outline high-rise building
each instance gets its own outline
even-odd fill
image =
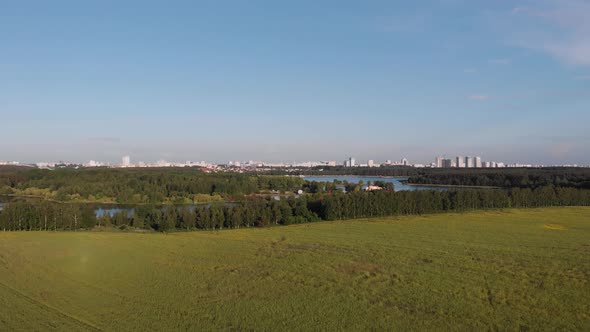
[[[477,156],[475,158],[475,165],[473,165],[477,168],[482,168],[482,162],[481,157]]]
[[[350,163],[349,167],[355,167],[355,158],[350,157],[349,160],[349,165]]]
[[[465,158],[465,167],[469,168],[473,168],[474,166],[474,161],[473,157],[468,156],[466,157]]]
[[[130,156],[126,155],[128,156],[123,156],[122,159],[122,166],[127,167],[131,165],[131,163]]]
[[[465,160],[463,156],[457,156],[456,159],[456,167],[460,168],[464,168],[465,166]]]
[[[368,160],[367,164],[369,168],[370,167],[374,167],[374,160]]]
[[[437,156],[435,159],[435,164],[436,168],[442,168],[443,166],[443,157],[441,156]]]
[[[450,159],[443,159],[442,162],[442,167],[445,168],[451,168],[452,166],[452,160]]]

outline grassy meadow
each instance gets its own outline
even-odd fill
[[[505,210],[332,222],[277,227],[207,232],[169,233],[75,232],[0,232],[0,330],[199,330],[576,330],[590,330],[590,208],[548,208],[524,210]]]

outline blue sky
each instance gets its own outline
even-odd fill
[[[220,161],[249,159],[275,161],[312,160],[342,160],[350,154],[358,159],[399,159],[404,156],[415,162],[431,162],[435,155],[481,155],[483,159],[543,163],[590,163],[590,2],[579,0],[499,1],[222,1],[4,1],[0,1],[0,160],[38,161],[43,160],[89,160],[118,161],[122,155],[130,154],[133,160],[201,160]]]

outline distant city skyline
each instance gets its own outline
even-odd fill
[[[75,165],[83,167],[120,167],[124,168],[147,167],[202,167],[214,169],[228,167],[246,168],[259,167],[308,167],[327,166],[331,167],[338,166],[351,168],[362,167],[407,166],[421,168],[493,168],[516,167],[550,167],[554,166],[577,167],[590,167],[590,164],[581,164],[564,162],[551,164],[519,162],[506,162],[498,160],[485,160],[480,156],[458,156],[449,158],[437,155],[433,162],[427,163],[413,162],[404,157],[396,161],[390,159],[382,160],[369,159],[365,161],[350,157],[346,158],[343,162],[327,159],[299,161],[293,160],[276,162],[265,160],[248,159],[219,162],[207,160],[187,160],[181,161],[160,159],[156,161],[132,161],[131,156],[125,154],[119,163],[92,159],[84,162],[62,160],[58,161],[39,161],[30,163],[13,160],[0,160],[0,165],[33,165],[43,168],[50,168],[61,167],[65,165]]]
[[[294,158],[280,159],[248,158],[237,158],[217,159],[207,158],[207,156],[179,158],[140,158],[127,154],[129,155],[118,156],[111,159],[105,159],[97,157],[84,159],[52,158],[42,158],[20,159],[10,158],[0,155],[0,162],[18,162],[24,164],[34,164],[47,162],[54,163],[66,162],[64,163],[88,164],[121,165],[125,166],[134,165],[139,163],[146,164],[153,164],[164,161],[176,163],[179,163],[187,161],[198,162],[204,161],[216,164],[226,164],[230,162],[241,162],[256,161],[277,164],[286,164],[310,162],[327,162],[339,166],[355,166],[369,164],[379,165],[380,164],[411,165],[415,164],[430,165],[437,167],[475,167],[475,165],[483,165],[485,161],[500,161],[506,164],[551,165],[590,165],[590,162],[584,163],[573,162],[566,160],[558,160],[554,162],[548,162],[532,161],[524,159],[496,158],[485,158],[485,160],[479,155],[467,155],[435,154],[437,157],[433,159],[433,157],[421,159],[406,158],[406,155],[383,158],[370,157],[364,158],[348,157],[343,162],[341,156],[334,158],[310,158],[298,159]]]
[[[403,156],[414,162],[432,163],[432,156],[482,155],[491,160],[537,164],[590,164],[590,23],[590,3],[582,0],[450,1],[393,2],[389,1],[316,1],[278,2],[258,1],[212,2],[188,1],[148,2],[136,0],[121,2],[52,1],[6,2],[0,5],[0,160],[17,160],[30,163],[45,160],[83,162],[94,160],[121,162],[121,156],[130,155],[134,161],[181,160],[207,160],[218,162],[255,159],[276,162],[311,160],[337,160],[352,156],[359,160],[397,160]]]

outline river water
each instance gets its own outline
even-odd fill
[[[111,216],[111,217],[120,212],[125,212],[130,217],[134,214],[136,205],[130,204],[116,204],[94,203],[73,203],[76,204],[86,204],[91,205],[94,209],[97,217],[101,217],[107,214]],[[5,196],[0,196],[0,212],[7,203],[18,201],[41,201],[37,198],[24,198]],[[171,207],[175,207],[180,210],[180,209],[185,208],[194,209],[198,207],[209,207],[212,205],[208,203],[203,203],[199,204],[171,205],[156,205],[163,209]],[[234,206],[240,203],[232,202],[218,202],[220,203],[213,203],[224,206]]]
[[[392,183],[394,186],[394,191],[432,190],[444,191],[452,189],[456,189],[456,187],[436,186],[411,185],[402,183],[408,179],[404,177],[382,177],[360,176],[305,176],[304,179],[308,181],[328,182],[332,182],[335,180],[342,181],[346,181],[350,183],[359,183],[361,180],[365,186],[369,182],[373,183],[376,181],[382,181],[388,183]]]

